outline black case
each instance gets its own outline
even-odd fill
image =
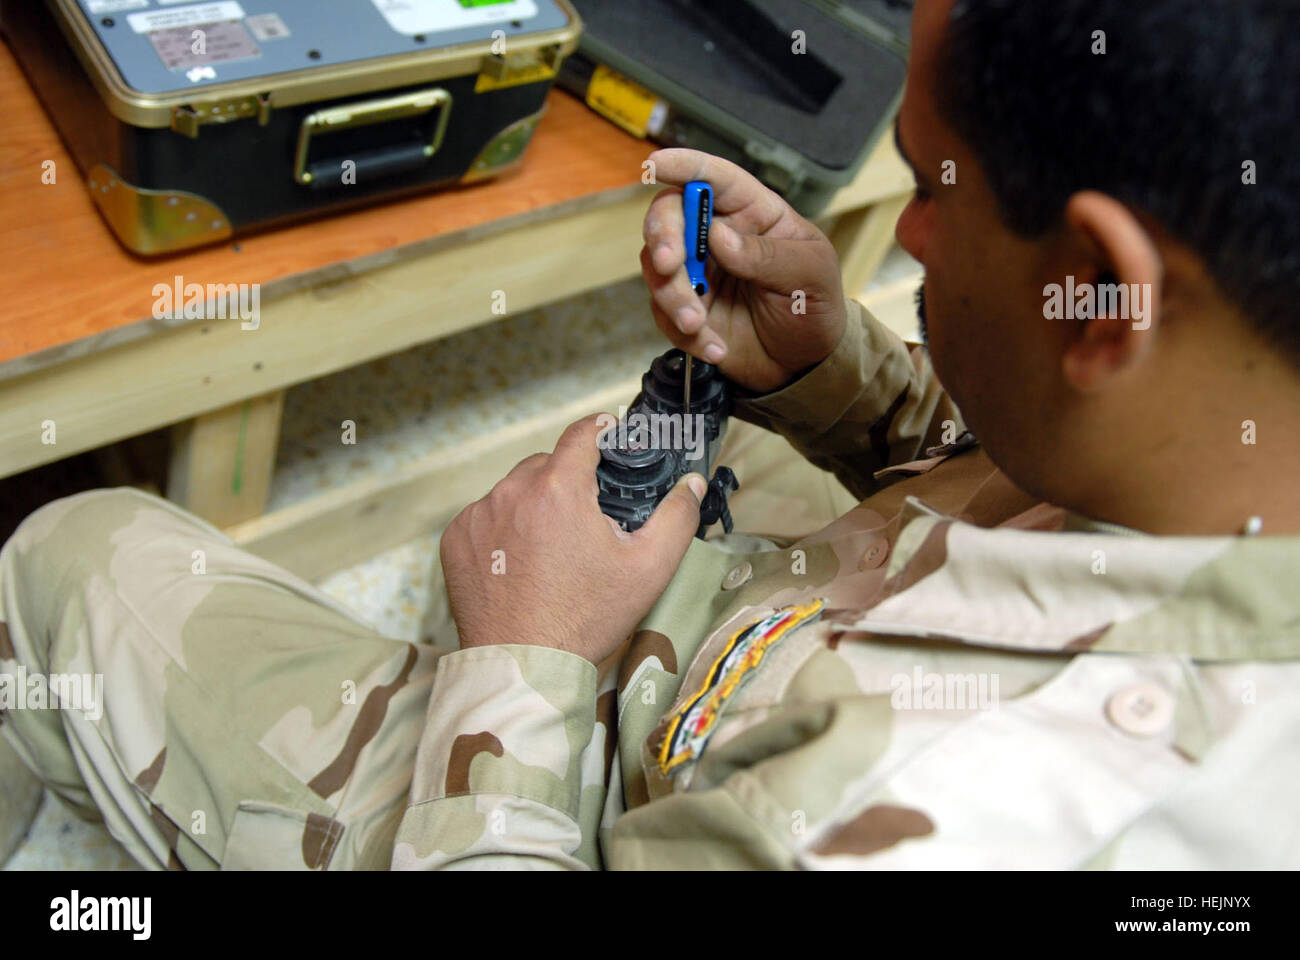
[[[911,9],[908,0],[628,0],[573,0],[585,24],[579,52],[564,62],[560,85],[632,133],[664,145],[697,148],[735,161],[782,195],[804,216],[816,217],[839,189],[852,181],[881,135],[887,131],[903,91]],[[804,53],[795,53],[794,31],[803,33]]]
[[[382,23],[363,38],[339,36],[337,56],[319,38],[328,21],[300,25],[299,45],[315,44],[296,69],[257,74],[255,68],[283,66],[291,32],[261,42],[258,56],[194,67],[183,47],[166,76],[190,77],[192,88],[144,91],[133,86],[102,39],[106,36],[137,53],[133,67],[140,75],[163,76],[149,58],[168,38],[132,28],[130,3],[112,17],[91,16],[92,0],[0,0],[0,14],[8,41],[87,181],[97,206],[123,245],[139,255],[161,254],[223,240],[243,232],[420,190],[485,180],[520,163],[563,59],[575,49],[582,24],[567,0],[521,0],[546,11],[555,28],[530,31],[528,21],[489,23],[455,32],[455,43],[439,45],[436,35],[403,35]],[[181,25],[180,43],[193,30],[211,30],[215,39],[257,46],[245,26],[258,8],[286,8],[286,3],[248,1],[194,6],[245,12],[248,19]],[[382,16],[373,0],[338,0],[315,8],[327,19],[343,9],[360,24]],[[357,47],[372,39],[385,49],[360,57]],[[191,8],[151,7],[160,19]],[[227,81],[226,72],[249,74]],[[506,35],[492,38],[489,26]],[[141,34],[155,47],[142,47]]]

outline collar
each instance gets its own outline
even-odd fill
[[[1126,652],[1177,655],[1212,661],[1287,659],[1300,657],[1300,591],[1295,591],[1295,570],[1300,564],[1300,537],[1161,537],[1090,521],[1061,532],[979,527],[947,517],[909,496],[882,589],[868,609],[836,611],[832,619],[844,630],[930,638],[1031,652]]]

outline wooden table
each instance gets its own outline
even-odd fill
[[[655,146],[628,134],[555,89],[520,170],[497,180],[385,204],[163,259],[143,260],[124,252],[98,217],[78,171],[6,46],[0,46],[0,102],[5,105],[7,132],[0,146],[0,256],[4,310],[0,314],[0,477],[165,426],[176,424],[168,496],[228,531],[237,541],[308,576],[356,561],[419,533],[418,523],[438,524],[528,452],[548,448],[564,425],[592,410],[613,408],[633,393],[621,383],[433,461],[263,516],[285,387],[497,319],[492,309],[494,291],[504,290],[512,314],[638,275],[642,217],[657,188],[641,184],[642,162]],[[840,249],[847,290],[860,291],[889,248],[894,222],[914,182],[886,137],[852,184],[840,191],[820,221]],[[243,330],[238,320],[154,320],[154,285],[179,275],[187,282],[261,284],[261,317],[257,330]],[[44,163],[55,163],[56,183],[42,183]],[[352,530],[363,517],[366,537]]]

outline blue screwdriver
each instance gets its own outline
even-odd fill
[[[712,188],[707,181],[697,180],[686,183],[683,193],[684,236],[688,277],[696,294],[702,298],[709,291],[705,270],[708,258],[708,236],[712,215]],[[684,393],[684,405],[686,414],[690,412],[693,357],[687,352],[685,362]]]

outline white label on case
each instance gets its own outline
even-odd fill
[[[243,25],[229,22],[214,22],[201,25],[205,40],[203,53],[194,53],[193,30],[188,27],[172,28],[150,32],[149,39],[167,69],[185,69],[259,56],[260,51]],[[203,79],[212,79],[203,74]]]
[[[208,3],[151,12],[130,14],[127,19],[135,33],[146,33],[158,30],[185,26],[196,24],[230,20],[242,20],[245,15],[241,5],[233,0],[225,2]]]
[[[536,16],[539,10],[533,0],[507,0],[482,6],[462,6],[459,0],[371,0],[393,30],[403,35],[430,34],[508,20],[522,20]]]
[[[129,10],[147,8],[150,0],[86,0],[86,6],[89,13],[95,15],[119,12]]]

